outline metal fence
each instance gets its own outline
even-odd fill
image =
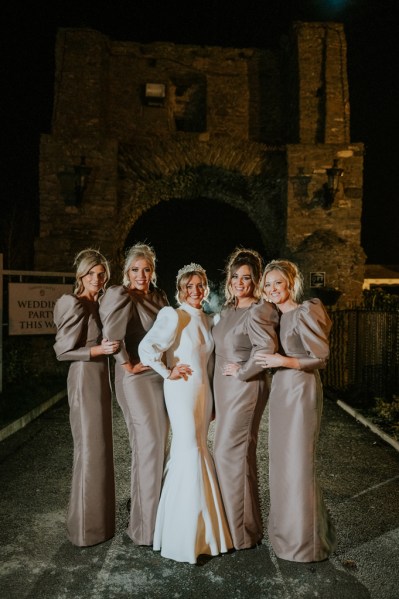
[[[330,340],[330,358],[326,369],[323,374],[324,387],[340,391],[347,391],[353,389],[367,397],[390,399],[399,393],[399,311],[374,311],[361,309],[337,310],[330,313],[333,323]]]

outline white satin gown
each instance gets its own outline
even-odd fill
[[[160,311],[154,324],[139,345],[140,360],[151,367],[164,377],[164,393],[172,431],[171,447],[164,474],[164,481],[156,519],[153,549],[160,550],[162,556],[180,562],[196,563],[198,555],[205,554],[214,556],[232,549],[232,543],[218,485],[213,461],[207,446],[207,436],[212,413],[212,397],[210,383],[210,361],[213,351],[213,341],[210,333],[212,318],[199,309],[183,304],[179,309],[165,307]],[[172,368],[179,363],[189,364],[194,372],[188,379],[171,380],[167,378]]]

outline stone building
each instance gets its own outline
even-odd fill
[[[161,203],[183,201],[192,206],[205,200],[239,212],[253,223],[253,231],[262,241],[265,260],[284,256],[297,261],[303,270],[308,293],[320,294],[331,306],[339,295],[338,306],[350,305],[360,300],[364,275],[365,256],[360,243],[363,165],[363,144],[350,140],[350,112],[346,56],[346,41],[343,25],[335,23],[295,23],[276,49],[187,46],[161,42],[146,44],[113,40],[91,29],[61,29],[57,35],[54,103],[51,134],[42,135],[40,150],[40,233],[35,242],[35,268],[42,270],[65,270],[78,250],[93,244],[116,263],[120,265],[127,238],[140,218]],[[212,244],[218,244],[217,233],[213,232]],[[80,177],[89,171],[87,180]]]

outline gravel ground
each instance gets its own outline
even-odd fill
[[[399,453],[346,413],[334,401],[326,400],[320,441],[319,470],[326,501],[337,527],[338,549],[325,563],[297,564],[277,559],[266,538],[257,548],[199,561],[196,566],[175,563],[146,548],[134,546],[125,533],[127,519],[126,504],[129,492],[130,454],[125,426],[118,407],[114,411],[115,460],[117,480],[117,531],[113,540],[95,547],[80,549],[71,545],[65,538],[65,512],[68,499],[72,458],[72,444],[68,420],[68,408],[65,399],[25,427],[0,443],[0,538],[0,596],[4,599],[79,599],[140,597],[145,598],[252,598],[293,599],[317,597],[324,599],[397,599],[399,595]],[[268,416],[267,409],[262,421],[258,452],[260,486],[265,523],[268,511],[267,440]],[[213,431],[211,426],[210,445]]]

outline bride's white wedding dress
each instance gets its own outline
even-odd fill
[[[164,393],[173,436],[164,475],[164,481],[156,521],[153,548],[161,551],[162,556],[181,562],[196,563],[199,554],[218,555],[233,547],[217,482],[213,461],[207,446],[207,435],[212,413],[212,398],[209,373],[213,350],[213,340],[210,332],[212,317],[186,303],[176,310],[170,307],[161,309],[153,326],[140,343],[139,350],[140,359],[164,377]],[[189,364],[194,372],[188,379],[171,380],[167,378],[172,368],[179,363]]]

